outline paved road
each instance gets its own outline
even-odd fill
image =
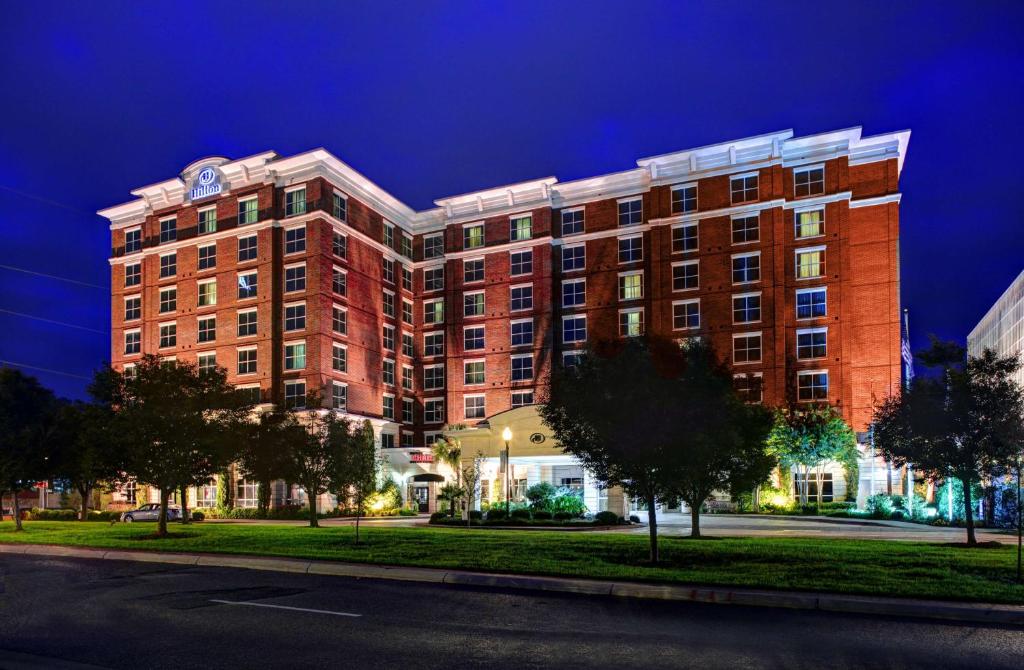
[[[181,567],[125,562],[5,556],[0,561],[0,668],[83,667],[208,668],[271,667],[413,668],[454,667],[518,668],[555,667],[657,668],[662,667],[738,668],[810,667],[845,668],[1018,668],[1024,649],[1024,633],[1017,629],[807,612],[546,594],[509,593],[443,586],[217,568]]]

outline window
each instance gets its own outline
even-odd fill
[[[197,336],[198,342],[202,343],[215,341],[216,337],[216,316],[200,317],[197,322],[198,327]]]
[[[385,289],[382,292],[382,310],[384,315],[389,317],[394,318],[396,314],[395,305],[395,297],[394,293]]]
[[[168,288],[160,289],[159,294],[159,313],[165,313],[176,311],[176,288]]]
[[[198,270],[210,269],[216,266],[216,245],[206,245],[198,248]]]
[[[434,291],[443,290],[444,286],[444,268],[442,265],[441,267],[429,268],[424,271],[424,291]]]
[[[512,408],[520,407],[534,404],[534,392],[532,391],[515,391],[511,393],[511,404]]]
[[[818,500],[818,475],[815,473],[806,473],[793,472],[793,491],[794,499],[798,500],[805,487],[806,481],[806,492],[808,500]],[[831,502],[834,500],[833,477],[833,473],[827,472],[821,474],[822,479],[821,502]]]
[[[159,277],[162,278],[173,277],[176,273],[176,253],[171,253],[160,256],[160,270]]]
[[[414,399],[406,397],[402,399],[402,423],[412,424],[414,420]],[[403,442],[408,435],[410,442],[407,446],[412,446],[411,441],[412,433],[406,432],[402,434]]]
[[[141,350],[141,331],[137,330],[131,330],[124,333],[124,355],[140,354]]]
[[[198,234],[206,234],[216,232],[217,228],[217,223],[216,208],[214,207],[209,208],[198,211]]]
[[[413,302],[403,299],[402,302],[402,320],[405,324],[412,325],[413,323]]]
[[[402,335],[402,354],[409,357],[414,357],[414,340],[412,334],[403,332]]]
[[[336,294],[343,296],[347,295],[347,275],[346,271],[336,266],[332,268],[332,291]]]
[[[137,286],[141,284],[141,263],[125,264],[125,279],[124,283],[125,287]],[[161,267],[163,264],[161,261]]]
[[[343,373],[347,372],[347,349],[343,344],[334,343],[332,346],[332,368],[334,371]]]
[[[794,195],[796,198],[814,195],[819,195],[824,193],[824,166],[811,166],[793,170],[794,178]]]
[[[699,288],[699,261],[688,261],[673,264],[672,271],[673,291],[680,291],[691,290]]]
[[[382,362],[382,382],[387,385],[391,386],[395,386],[395,360],[385,359]]]
[[[672,253],[681,253],[694,251],[698,250],[698,223],[672,227]]]
[[[202,353],[197,355],[197,364],[199,373],[209,373],[215,371],[216,367],[216,357],[215,353]]]
[[[736,284],[755,282],[760,280],[760,256],[759,251],[751,254],[743,254],[732,256],[732,282]]]
[[[285,193],[285,216],[288,217],[304,214],[306,211],[306,191],[304,186],[300,188],[291,190]]]
[[[141,318],[141,296],[133,296],[125,298],[125,303],[124,320],[127,321],[136,320]]]
[[[406,365],[402,365],[402,388],[407,391],[413,391],[413,367]]]
[[[485,383],[485,360],[464,361],[464,385],[479,385]]]
[[[619,301],[641,299],[643,296],[643,272],[635,272],[633,273],[623,273],[619,275],[618,279]]]
[[[485,349],[485,326],[472,326],[464,329],[464,350],[469,351]]]
[[[561,211],[561,235],[565,236],[584,233],[584,207]]]
[[[289,381],[284,384],[285,395],[284,399],[286,408],[299,409],[306,408],[306,387],[304,381]]]
[[[625,200],[618,201],[618,226],[624,226],[635,225],[642,222],[642,198],[638,197]]]
[[[160,221],[160,243],[175,241],[177,238],[176,218],[168,218]]]
[[[824,276],[825,272],[825,247],[816,248],[799,250],[795,251],[796,261],[796,279],[802,279],[814,278]]]
[[[568,246],[562,248],[562,272],[571,272],[585,269],[585,252],[586,248],[584,244]]]
[[[136,252],[140,250],[142,240],[140,227],[125,231],[125,241],[124,252],[127,254]]]
[[[413,244],[412,239],[408,234],[402,233],[400,253],[405,257],[411,259],[413,255]]]
[[[159,348],[167,348],[176,346],[176,323],[170,323],[168,324],[161,324],[159,327]]]
[[[743,244],[759,241],[759,218],[757,214],[732,218],[732,244]]]
[[[255,223],[258,219],[258,197],[245,198],[238,201],[238,225]]]
[[[818,318],[827,316],[826,287],[818,287],[820,288],[800,289],[796,291],[796,303],[797,319],[803,319]]]
[[[763,386],[762,373],[758,372],[756,373],[740,374],[734,375],[734,389],[742,401],[748,403],[758,403],[763,401]]]
[[[340,258],[347,258],[347,236],[341,233],[335,231],[332,235],[332,254]]]
[[[797,388],[799,401],[823,401],[827,400],[828,394],[828,371],[805,371],[797,373]]]
[[[732,178],[730,182],[731,186],[731,200],[732,204],[754,201],[758,199],[758,175],[756,174],[743,175]]]
[[[427,259],[436,258],[442,256],[444,251],[443,235],[441,234],[425,236],[423,241],[424,245],[424,258]]]
[[[464,293],[464,317],[484,316],[485,313],[484,294],[483,290],[478,292]]]
[[[637,236],[626,238],[619,238],[618,243],[618,260],[619,264],[637,262],[643,260],[643,240],[641,236]]]
[[[673,330],[681,330],[696,329],[700,327],[700,306],[699,299],[692,300],[673,302]]]
[[[256,309],[237,311],[237,336],[242,337],[253,336],[257,334],[258,314]]]
[[[390,249],[394,249],[394,226],[386,221],[382,225],[382,240],[384,245]]]
[[[484,280],[484,259],[468,259],[463,261],[464,283],[470,283]]]
[[[761,293],[749,293],[747,294],[734,295],[732,299],[733,311],[733,323],[738,324],[756,322],[761,320]]]
[[[516,320],[511,322],[510,327],[511,346],[515,347],[522,346],[528,346],[533,344],[533,322],[531,318],[524,320]]]
[[[347,197],[335,191],[332,195],[332,213],[335,218],[341,221],[347,221]]]
[[[257,297],[257,292],[258,286],[257,281],[258,275],[256,271],[238,274],[238,294],[237,296],[239,300]]]
[[[533,358],[532,354],[523,354],[521,355],[513,355],[511,358],[511,381],[515,382],[530,381],[533,377]]]
[[[298,343],[290,343],[285,345],[285,370],[300,370],[305,368],[306,362],[306,346],[303,341]]]
[[[304,225],[300,227],[285,229],[285,254],[292,254],[306,251],[306,229]]]
[[[747,333],[743,334],[738,334],[733,336],[733,362],[737,364],[759,362],[761,361],[761,333]]]
[[[306,326],[306,306],[303,302],[298,304],[288,305],[285,306],[285,314],[284,331],[295,331],[304,330]]]
[[[486,417],[485,400],[485,396],[481,395],[468,395],[464,397],[465,419],[481,419]]]
[[[564,343],[577,342],[585,342],[587,338],[587,327],[586,316],[580,315],[563,317],[562,330],[562,340]]]
[[[424,324],[440,324],[444,322],[444,303],[443,299],[437,299],[424,301]]]
[[[584,355],[584,351],[567,351],[562,353],[562,364],[564,368],[569,369],[576,367],[582,362]]]
[[[798,211],[794,213],[795,229],[795,239],[801,239],[822,236],[824,233],[824,209],[813,209],[815,210]]]
[[[395,279],[394,268],[394,261],[385,257],[382,260],[382,277],[384,281],[393,284]]]
[[[444,388],[445,384],[445,371],[443,365],[424,366],[424,390],[436,390]]]
[[[299,265],[285,267],[285,292],[305,291],[306,287],[306,267],[304,263]]]
[[[673,186],[671,190],[671,210],[673,214],[685,213],[689,213],[697,211],[697,184],[685,184],[683,185]]]
[[[510,292],[511,296],[510,303],[510,311],[522,311],[532,309],[533,305],[533,289],[532,285],[526,285],[511,287]]]
[[[395,435],[391,433],[381,433],[380,440],[381,438],[381,449],[390,449],[395,447]]]
[[[478,248],[484,246],[484,225],[481,223],[465,226],[463,229],[463,249],[469,249]]]
[[[424,334],[424,357],[440,356],[444,354],[444,333],[439,331]]]
[[[586,283],[585,279],[578,279],[574,280],[562,281],[562,307],[574,307],[584,305],[586,300]]]
[[[424,403],[424,423],[441,423],[445,420],[444,405],[444,400],[439,398],[437,399],[427,399]]]
[[[412,271],[406,267],[402,267],[402,286],[403,290],[407,291],[412,292],[413,288],[413,278]]]
[[[333,409],[340,410],[346,410],[347,406],[347,385],[337,382],[332,382],[331,389],[331,405]]]
[[[519,216],[510,218],[510,241],[530,240],[532,236],[532,216]]]
[[[338,334],[345,335],[347,334],[347,311],[342,307],[335,305],[332,308],[332,331]]]
[[[384,325],[382,329],[382,344],[384,349],[388,351],[395,351],[395,330],[394,326]]]
[[[238,238],[238,253],[237,257],[239,263],[257,259],[258,245],[258,239],[256,235]]]
[[[531,274],[533,270],[532,263],[532,250],[524,250],[526,251],[511,252],[510,257],[511,275],[514,276]]]
[[[198,282],[198,307],[209,306],[217,305],[217,289],[216,280]]]
[[[827,328],[814,328],[816,329],[797,330],[797,359],[802,360],[807,360],[821,358],[825,358],[827,354]]]
[[[644,335],[644,314],[643,309],[632,309],[619,311],[619,335],[623,337],[638,337]]]

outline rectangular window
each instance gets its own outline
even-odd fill
[[[468,395],[464,397],[465,419],[481,419],[486,417],[485,400],[485,396],[481,395]]]
[[[424,357],[429,357],[440,356],[444,354],[444,332],[440,332],[424,333]]]
[[[464,283],[471,283],[484,280],[484,259],[468,259],[463,261]]]
[[[444,289],[444,266],[439,267],[424,269],[424,291],[438,291]]]
[[[761,361],[761,333],[747,333],[733,336],[733,362],[737,364],[744,363],[752,363]]]
[[[245,262],[257,259],[258,251],[258,237],[255,235],[238,238],[238,252],[237,256],[238,262]]]
[[[332,289],[333,293],[343,296],[347,295],[347,274],[345,270],[337,267],[332,267]]]
[[[216,357],[215,353],[202,353],[197,355],[197,363],[198,371],[200,374],[213,372],[216,368]]]
[[[207,245],[198,248],[198,270],[203,270],[213,268],[216,266],[216,245]]]
[[[443,255],[444,251],[443,234],[437,234],[423,237],[424,251],[424,259],[428,259],[440,257]]]
[[[338,232],[333,232],[332,237],[332,254],[335,256],[343,259],[347,257],[347,236]]]
[[[332,382],[332,408],[338,410],[346,410],[347,406],[347,385],[337,382]]]
[[[531,274],[533,272],[532,257],[532,250],[524,250],[526,251],[510,252],[510,259],[511,275],[515,276]]]
[[[634,310],[624,310],[619,312],[619,335],[623,337],[638,337],[644,335],[644,313],[642,309],[636,309]]]
[[[411,237],[403,232],[401,239],[401,244],[400,253],[407,258],[412,259],[413,253],[413,242]]]
[[[638,197],[625,200],[618,201],[618,226],[628,226],[642,223],[642,198]]]
[[[258,313],[256,309],[237,311],[237,337],[245,337],[257,335],[258,321]]]
[[[619,300],[624,301],[640,299],[643,297],[643,272],[636,272],[634,273],[628,273],[620,274],[618,278],[618,286]]]
[[[217,305],[217,287],[216,280],[198,282],[198,307]]]
[[[159,312],[162,313],[174,312],[176,309],[176,288],[173,287],[169,288],[160,289],[159,294]]]
[[[303,302],[298,304],[290,305],[285,306],[285,310],[284,331],[297,331],[304,330],[306,326],[306,306]]]
[[[410,424],[414,422],[414,406],[415,402],[413,398],[406,397],[402,399],[402,423]],[[411,441],[412,433],[402,432],[403,446],[412,446]],[[410,443],[406,444],[406,439],[407,437]]]
[[[819,195],[824,193],[824,166],[809,166],[793,170],[794,180],[794,196],[798,198],[814,195]]]
[[[334,192],[332,195],[332,213],[335,218],[341,221],[347,221],[347,198],[340,193]]]
[[[297,409],[303,409],[306,405],[306,386],[304,381],[290,381],[284,383],[284,388],[285,392],[284,401],[286,408]]]
[[[741,374],[734,375],[734,388],[737,394],[743,402],[750,403],[760,403],[763,399],[763,386],[762,373],[758,372],[757,373]]]
[[[238,274],[238,292],[237,296],[239,300],[257,297],[257,293],[258,285],[257,281],[258,275],[256,271]]]
[[[413,302],[403,299],[402,302],[402,322],[409,325],[413,325]]]
[[[427,399],[424,403],[424,423],[443,423],[445,419],[444,404],[444,399]]]
[[[343,373],[347,372],[347,349],[343,344],[334,343],[332,346],[332,368],[334,371]]]
[[[818,287],[820,288],[802,289],[796,291],[796,310],[798,319],[803,319],[818,318],[827,316],[826,287]]]
[[[125,300],[124,321],[136,320],[141,318],[141,296],[126,297]]]
[[[635,237],[621,238],[618,241],[618,261],[620,264],[637,262],[643,260],[643,239],[640,235]]]
[[[285,254],[303,253],[306,249],[306,229],[304,225],[300,227],[285,229]]]
[[[513,355],[511,358],[511,381],[518,382],[529,381],[533,379],[533,358],[532,354],[524,354],[522,355]]]
[[[681,330],[698,329],[700,326],[700,306],[699,299],[693,300],[673,302],[673,330]]]
[[[485,326],[473,326],[464,329],[464,351],[470,351],[481,350],[485,348]]]
[[[445,373],[443,364],[442,365],[428,366],[424,367],[424,390],[436,390],[444,388],[445,384]]]
[[[685,184],[683,185],[673,186],[671,190],[671,206],[673,214],[688,213],[697,211],[697,184]]]
[[[285,370],[300,370],[305,368],[306,364],[306,346],[304,342],[299,343],[291,343],[285,345]]]
[[[332,307],[332,331],[337,334],[346,335],[347,333],[347,311],[342,307],[336,305]]]
[[[562,247],[562,272],[573,272],[585,269],[585,254],[586,248],[583,243],[578,245]]]
[[[161,324],[159,327],[159,348],[168,348],[176,346],[176,323],[171,323],[169,324]]]
[[[584,207],[567,210],[563,210],[561,214],[561,235],[565,236],[584,233]]]
[[[533,344],[533,322],[531,318],[526,320],[521,320],[511,321],[510,328],[511,346],[515,347],[524,346],[529,346]]]
[[[199,318],[197,323],[198,327],[198,342],[202,343],[215,341],[216,337],[216,317],[214,316]]]
[[[818,500],[818,479],[817,474],[813,472],[806,474],[797,472],[793,474],[793,493],[794,499],[798,499],[805,487],[808,500]],[[822,502],[832,502],[834,498],[833,473],[826,472],[821,474],[821,494],[820,498]]]
[[[138,330],[124,331],[124,351],[125,355],[139,354],[141,351],[141,332]]]
[[[562,328],[562,341],[566,343],[585,342],[587,338],[587,325],[586,316],[580,315],[563,317]]]
[[[212,207],[198,211],[198,234],[206,234],[216,232],[217,228],[217,221],[216,208]]]
[[[385,282],[392,284],[394,284],[395,279],[394,266],[394,261],[385,257],[382,260],[382,277]]]
[[[759,241],[759,215],[753,215],[738,217],[732,219],[732,244],[744,244]]]
[[[794,212],[795,232],[795,239],[801,239],[817,237],[824,235],[824,209],[813,209],[815,210],[800,211]]]
[[[402,379],[401,383],[403,390],[409,391],[413,391],[413,367],[406,365],[402,365]]]
[[[797,279],[804,279],[822,277],[825,273],[825,247],[810,249],[798,250],[795,252],[796,276]]]
[[[169,218],[160,221],[160,243],[164,243],[174,241],[177,239],[177,235],[176,218]]]
[[[444,303],[443,299],[437,299],[424,301],[424,324],[440,324],[444,322]]]
[[[129,287],[136,286],[141,284],[141,263],[125,264],[125,279],[124,283],[125,287]]]
[[[734,295],[732,299],[733,319],[734,324],[757,322],[761,320],[761,293]]]
[[[390,249],[394,249],[394,226],[386,221],[382,225],[382,240],[384,245]]]
[[[689,261],[685,262],[673,264],[672,271],[673,291],[680,291],[691,290],[699,288],[699,261]]]
[[[464,385],[479,385],[485,383],[485,361],[482,360],[464,361]]]
[[[738,284],[755,282],[760,280],[760,254],[759,253],[737,255],[732,257],[732,280],[734,284]]]
[[[562,353],[562,364],[564,368],[569,369],[576,367],[582,362],[584,355],[584,351],[567,351]]]
[[[578,279],[574,280],[562,281],[562,307],[572,307],[583,306],[586,301],[586,283],[585,279]]]
[[[176,276],[176,252],[174,253],[166,254],[160,256],[160,269],[159,278],[165,278]]]
[[[257,222],[258,218],[258,197],[245,198],[238,201],[238,225],[243,225]]]
[[[464,317],[484,316],[485,312],[484,294],[483,290],[478,292],[464,293]]]
[[[290,292],[305,291],[306,287],[306,267],[304,263],[300,265],[290,266],[285,268],[285,292]]]
[[[523,311],[533,309],[533,285],[526,285],[511,287],[510,292],[510,311]]]
[[[125,231],[125,241],[124,252],[128,254],[140,251],[142,240],[140,227]]]
[[[510,241],[530,240],[532,236],[532,216],[521,216],[510,219]]]
[[[239,395],[242,402],[247,405],[255,405],[260,404],[261,400],[260,385],[247,385],[236,387],[236,391]],[[203,488],[201,495],[206,497],[201,497],[199,507],[214,507],[216,496],[216,486],[208,486]]]
[[[384,359],[382,362],[382,380],[384,384],[391,386],[395,386],[395,361],[388,359]]]
[[[532,391],[515,391],[511,393],[511,404],[512,408],[521,407],[534,404],[534,392]]]
[[[403,355],[412,358],[414,355],[414,340],[412,334],[403,332],[402,335],[402,351]]]
[[[463,229],[463,249],[469,249],[478,248],[484,246],[484,226],[482,223],[465,226]]]
[[[395,446],[395,435],[391,433],[381,433],[380,437],[381,445],[381,449],[393,449]]]
[[[804,402],[823,401],[827,401],[828,397],[828,371],[804,371],[797,373],[797,384],[798,400]]]
[[[257,373],[257,349],[254,347],[248,347],[237,349],[237,370],[239,375],[252,374]]]
[[[390,351],[395,351],[396,340],[395,339],[395,326],[385,325],[382,328],[382,345],[385,350]]]
[[[387,290],[382,290],[382,310],[384,315],[389,317],[394,318],[396,314],[395,303],[395,294]]]
[[[291,190],[285,193],[285,216],[288,217],[300,215],[306,213],[306,192],[305,187]]]
[[[406,267],[402,267],[402,286],[403,290],[407,291],[412,292],[413,288],[413,275],[411,270]]]
[[[732,204],[754,201],[758,200],[758,175],[755,174],[734,177],[730,180],[731,190],[731,200]]]
[[[698,251],[698,224],[694,223],[692,224],[677,226],[672,228],[672,253],[680,253]]]
[[[797,360],[809,360],[827,357],[827,328],[814,328],[816,329],[797,330]]]

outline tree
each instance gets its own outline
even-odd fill
[[[289,461],[286,439],[289,434],[289,415],[284,411],[274,410],[266,412],[243,426],[245,438],[240,450],[238,465],[241,477],[258,481],[258,511],[261,518],[268,514],[272,482],[285,476],[288,471]]]
[[[315,410],[292,409],[284,427],[284,442],[287,459],[287,479],[296,482],[305,490],[308,501],[310,528],[318,527],[318,496],[330,491],[335,480],[337,463],[336,459],[341,449],[339,442],[348,439],[348,421],[339,417],[332,412],[319,412]],[[307,395],[305,407],[319,407],[319,397],[314,393]]]
[[[465,494],[467,498],[467,526],[471,525],[472,520],[471,515],[473,505],[479,494],[480,483],[483,476],[483,467],[484,457],[482,452],[478,451],[469,465],[465,467],[461,468],[461,475],[465,490]]]
[[[93,492],[105,482],[116,481],[123,469],[116,440],[113,434],[115,417],[113,410],[109,405],[98,402],[71,402],[62,405],[57,418],[56,451],[53,469],[54,477],[64,481],[81,496],[80,520],[87,521],[89,502]]]
[[[53,450],[57,408],[57,401],[52,392],[41,386],[36,379],[12,368],[0,368],[0,502],[5,491],[12,493],[12,510],[17,531],[22,531],[18,497],[19,492],[32,489],[39,482],[49,477],[52,464],[49,453]]]
[[[851,448],[856,453],[856,435],[836,409],[826,404],[777,410],[767,442],[770,450],[778,457],[783,467],[788,468],[795,465],[802,470],[802,482],[799,489],[801,504],[807,504],[811,469],[815,472],[817,496],[817,503],[822,503],[822,497],[825,466],[830,462],[848,463]]]
[[[874,413],[874,443],[885,457],[901,468],[910,463],[933,481],[951,477],[960,480],[963,487],[967,541],[968,546],[976,545],[972,488],[992,476],[1013,459],[1024,434],[1024,391],[1012,378],[1021,365],[1017,356],[1001,357],[987,348],[979,357],[965,357],[964,350],[953,343],[933,339],[931,347],[918,355],[919,360],[932,367],[939,368],[937,377],[917,376],[911,387],[900,394],[887,397]]]
[[[237,437],[233,429],[248,410],[232,386],[227,383],[225,370],[199,371],[197,364],[178,361],[164,361],[153,355],[145,355],[130,375],[113,373],[113,402],[116,418],[116,438],[124,456],[126,474],[140,482],[154,486],[161,492],[157,536],[167,536],[167,510],[170,496],[181,488],[206,483],[225,464],[233,460]]]
[[[453,485],[448,485],[441,490],[447,490],[450,503],[449,515],[454,519],[455,513],[456,501],[461,495],[451,495],[457,490],[461,491],[461,454],[462,450],[461,443],[458,439],[448,436],[440,436],[431,447],[435,461],[445,463],[455,472],[456,480]]]
[[[338,449],[333,476],[332,486],[340,498],[343,493],[350,497],[356,512],[355,535],[355,544],[360,544],[360,519],[364,512],[365,502],[377,489],[378,474],[381,468],[381,463],[378,457],[372,424],[367,420],[356,430],[349,432],[347,425],[338,424],[338,430],[344,430],[345,435],[338,435],[335,443]]]

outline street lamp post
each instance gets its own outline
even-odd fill
[[[505,444],[504,457],[505,462],[506,496],[506,517],[510,516],[510,500],[511,496],[510,473],[511,464],[510,463],[510,456],[509,445],[512,438],[512,431],[507,425],[502,432],[502,438]]]

